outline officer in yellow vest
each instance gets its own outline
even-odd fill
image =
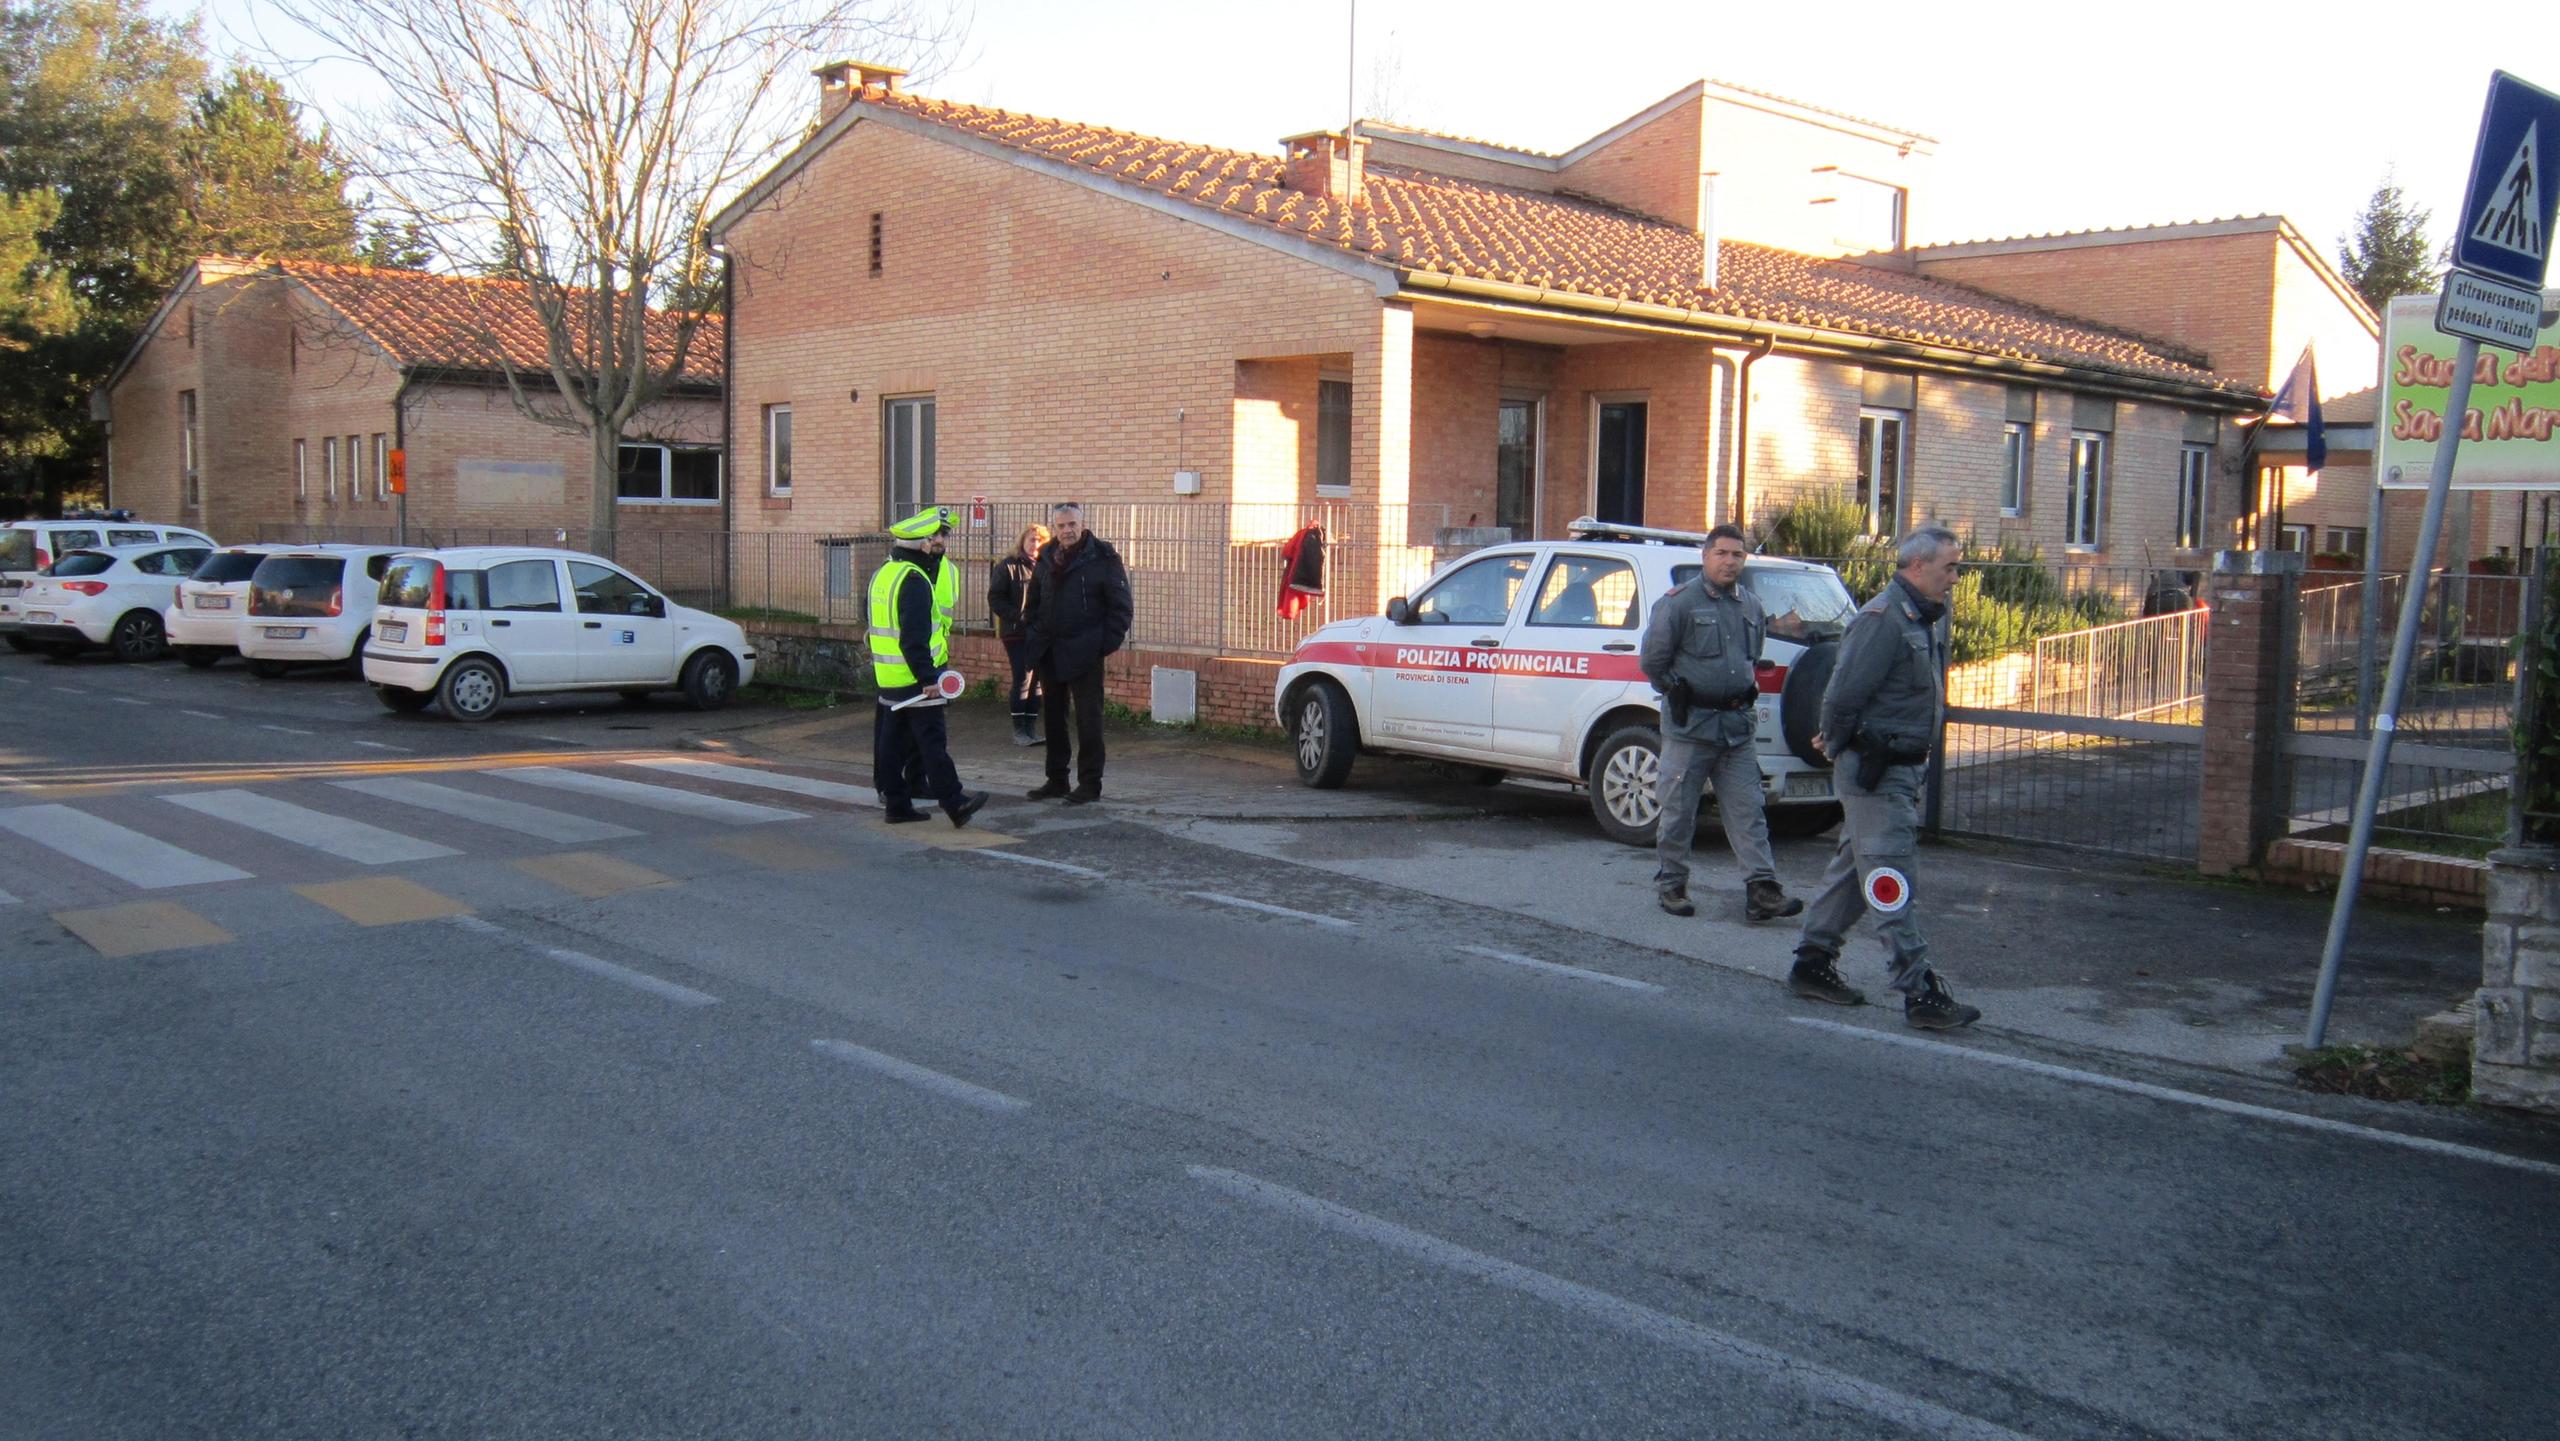
[[[914,803],[918,789],[934,795],[955,827],[963,826],[988,801],[987,793],[964,790],[948,753],[946,707],[928,691],[950,659],[950,635],[958,590],[956,568],[946,560],[943,537],[954,525],[950,508],[935,505],[889,527],[896,544],[873,577],[869,600],[869,648],[878,701],[875,717],[875,782],[889,823],[905,823],[927,819]]]

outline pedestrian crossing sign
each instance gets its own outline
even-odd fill
[[[2541,287],[2549,261],[2555,205],[2560,203],[2560,178],[2552,175],[2546,143],[2560,143],[2560,97],[2501,71],[2492,76],[2452,261],[2458,268],[2532,290]]]

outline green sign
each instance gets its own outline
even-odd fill
[[[2560,489],[2560,326],[2545,326],[2529,355],[2481,346],[2452,482],[2456,489],[2489,490]],[[2424,489],[2429,482],[2439,440],[2447,431],[2447,409],[2457,341],[2434,329],[2435,296],[2394,298],[2385,316],[2381,405],[2377,423],[2376,478],[2385,488]],[[2553,291],[2545,296],[2546,313],[2560,296]]]

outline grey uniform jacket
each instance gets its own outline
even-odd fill
[[[1717,740],[1721,721],[1716,706],[1757,693],[1755,666],[1761,655],[1767,629],[1766,612],[1756,594],[1738,580],[1730,592],[1715,592],[1701,573],[1676,589],[1656,606],[1641,646],[1640,666],[1657,691],[1668,692],[1675,680],[1686,679],[1695,702],[1686,726],[1673,724],[1666,704],[1663,730],[1693,740]]]
[[[1896,579],[1860,609],[1842,639],[1833,674],[1821,704],[1821,731],[1826,748],[1834,758],[1854,746],[1861,729],[1912,741],[1920,750],[1934,744],[1944,707],[1944,675],[1950,635],[1949,621],[1943,614],[1935,624],[1924,621],[1912,594]]]

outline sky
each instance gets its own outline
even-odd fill
[[[1703,76],[1936,137],[1932,190],[1915,200],[1916,241],[1924,243],[2282,213],[2328,255],[2386,171],[2436,217],[2431,236],[2443,240],[2459,200],[2490,72],[2499,65],[2560,91],[2560,6],[2528,5],[2457,27],[2369,0],[2324,5],[2263,0],[1910,4],[1839,0],[1803,5],[1697,0],[1472,1],[1462,6],[1428,0],[976,0],[968,45],[948,71],[912,87],[928,94],[1186,140],[1276,153],[1281,136],[1339,125],[1356,90],[1364,114],[1541,151],[1563,151]],[[206,32],[218,55],[251,49],[257,36],[294,53],[254,0],[206,0]],[[345,99],[325,69],[300,76],[304,97],[328,115]],[[153,0],[167,15],[195,13],[196,4]]]

